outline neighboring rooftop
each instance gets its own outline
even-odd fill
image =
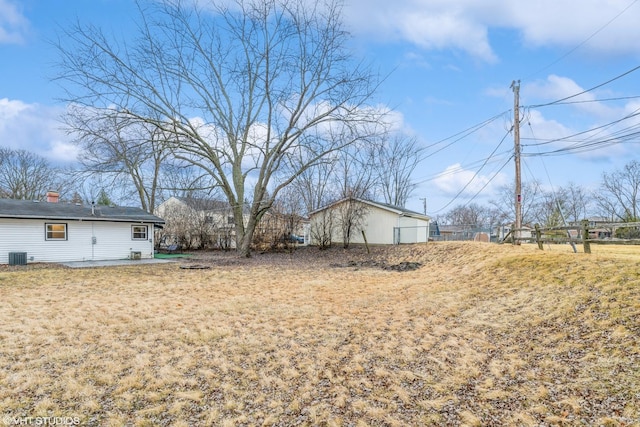
[[[110,221],[135,222],[149,222],[159,224],[163,224],[165,220],[154,215],[150,214],[139,208],[131,207],[107,206],[98,205],[92,206],[87,206],[79,204],[60,202],[51,202],[24,200],[5,199],[0,199],[0,218],[7,218],[73,220]]]

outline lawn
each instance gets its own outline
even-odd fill
[[[301,248],[290,254],[257,254],[247,261],[228,254],[202,254],[164,264],[74,270],[57,266],[7,267],[0,269],[0,419],[9,425],[29,417],[74,417],[83,425],[187,426],[302,425],[355,426],[490,425],[640,425],[640,251],[592,246],[594,254],[572,254],[568,246],[545,246],[544,252],[531,245],[519,246],[445,242],[426,245],[383,248],[320,251],[315,248]],[[190,265],[208,269],[183,269]]]

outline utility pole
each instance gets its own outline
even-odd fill
[[[514,132],[514,148],[515,170],[515,222],[514,226],[515,230],[514,237],[514,244],[520,244],[520,240],[516,240],[520,237],[520,230],[522,226],[522,212],[521,175],[520,152],[520,130],[519,107],[519,100],[520,80],[516,81],[513,81],[511,87],[514,93],[514,122],[513,126]]]
[[[424,214],[426,217],[427,211],[426,198],[420,198],[420,199],[423,203]]]

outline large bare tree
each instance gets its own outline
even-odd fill
[[[378,130],[379,111],[366,107],[378,82],[368,68],[352,60],[347,49],[348,34],[342,27],[340,6],[334,1],[279,0],[187,1],[152,2],[140,10],[139,33],[135,40],[115,41],[97,28],[78,24],[59,42],[61,79],[68,91],[67,101],[93,107],[113,106],[133,118],[147,121],[173,135],[174,155],[200,167],[213,178],[234,210],[237,247],[241,254],[248,256],[255,227],[280,191],[305,170],[330,154]],[[327,138],[327,133],[338,128],[343,139]]]
[[[109,187],[118,187],[126,193],[133,193],[141,208],[150,213],[154,212],[161,189],[162,172],[171,153],[167,141],[167,133],[153,123],[132,119],[128,113],[115,110],[111,108],[83,108],[72,105],[65,116],[65,122],[69,131],[80,148],[79,160],[82,173],[89,177],[99,176],[102,180],[110,182]]]

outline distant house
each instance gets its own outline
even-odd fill
[[[428,241],[430,217],[420,213],[396,206],[363,199],[345,198],[310,213],[311,244],[343,243],[344,230],[350,226],[350,243],[365,243],[374,244],[389,244],[422,243]]]
[[[228,225],[233,225],[234,222],[232,209],[228,202],[220,200],[191,197],[180,197],[172,196],[158,206],[155,211],[162,217],[170,216],[174,213],[196,215],[203,221],[208,224],[215,224],[219,226]]]
[[[234,249],[236,244],[235,222],[233,210],[228,202],[222,200],[187,197],[171,197],[157,207],[156,212],[166,220],[166,225],[163,230],[162,245],[169,243],[175,243],[186,249],[210,247],[221,249]],[[289,243],[296,243],[300,240],[305,241],[306,219],[294,214],[281,214],[272,209],[265,213],[256,228],[253,237],[254,244],[265,245],[285,239],[294,239]],[[249,216],[248,208],[243,206],[243,219],[246,226]]]
[[[185,249],[196,248],[202,248],[210,246],[226,249],[235,247],[235,226],[232,208],[227,201],[192,197],[176,197],[172,196],[157,207],[156,211],[158,215],[165,219],[166,223],[161,236],[161,245],[172,244],[177,244]]]
[[[513,224],[506,224],[497,226],[494,231],[497,241],[501,242],[511,237],[510,235],[512,230]],[[534,233],[534,228],[528,225],[523,224],[520,230],[520,239],[533,239]]]
[[[613,222],[611,219],[603,217],[587,217],[589,234],[588,238],[593,239],[611,239],[615,234],[615,229],[609,225]],[[576,236],[574,237],[581,237],[582,233],[582,221],[569,222],[571,226],[575,226],[576,230],[569,231]]]
[[[46,202],[5,199],[0,199],[0,263],[53,262],[153,258],[154,254],[154,227],[160,226],[165,222],[161,218],[150,214],[138,208],[126,207],[91,206],[69,203],[58,203],[58,193],[48,193]]]

